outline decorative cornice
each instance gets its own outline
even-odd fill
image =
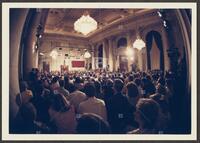
[[[79,38],[75,37],[62,35],[56,34],[47,34],[46,32],[43,36],[43,41],[63,41],[71,43],[73,43],[78,44],[76,43],[88,44],[89,40],[88,42],[88,39],[83,38]]]
[[[96,35],[89,39],[89,41],[93,42],[97,42],[100,41],[105,38],[115,36],[124,34],[131,31],[134,32],[136,27],[136,22],[133,20],[128,21],[130,22],[126,22],[126,24],[123,24],[123,29],[120,29],[120,30],[115,27],[114,26],[109,29],[107,29],[107,31],[102,32],[97,35]],[[144,17],[139,21],[137,21],[137,24],[144,28],[149,25],[151,25],[155,23],[158,23],[160,20],[157,16],[153,15],[155,16],[148,17]]]

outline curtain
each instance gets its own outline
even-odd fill
[[[147,52],[147,69],[150,70],[151,70],[151,63],[150,52],[152,48],[153,37],[155,40],[155,42],[160,52],[160,70],[163,70],[164,72],[164,58],[163,47],[161,35],[157,32],[156,31],[152,31],[148,33],[146,37],[146,44],[147,50],[146,48]]]

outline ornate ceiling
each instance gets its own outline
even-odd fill
[[[123,21],[124,21],[131,18],[131,17],[138,16],[140,15],[141,17],[150,11],[152,9],[49,9],[47,18],[45,26],[44,33],[49,34],[53,34],[69,36],[78,37],[91,37],[101,31],[114,25],[116,25]],[[94,31],[85,36],[84,35],[79,33],[74,30],[74,22],[83,15],[84,11],[85,13],[86,11],[96,20],[98,24],[98,28]]]

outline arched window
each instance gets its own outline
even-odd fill
[[[122,48],[127,47],[127,39],[124,37],[120,38],[117,42],[117,48]]]

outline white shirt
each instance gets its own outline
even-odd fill
[[[100,116],[101,117],[106,121],[107,121],[107,113],[104,101],[95,97],[91,97],[89,98],[85,101],[83,101],[83,102],[79,104],[78,113],[82,114],[85,113],[93,113]]]
[[[69,94],[68,89],[67,91],[64,87],[60,87],[59,89],[58,87],[58,92],[64,96],[68,101],[69,99]]]
[[[75,133],[76,126],[77,124],[75,116],[75,112],[73,107],[71,107],[68,111],[64,112],[58,112],[51,108],[48,110],[50,111],[48,111],[51,118],[55,123],[57,128],[57,133],[68,133],[72,134]]]
[[[70,100],[71,105],[74,105],[76,112],[78,108],[78,107],[81,102],[86,100],[87,98],[85,94],[85,93],[82,92],[78,90],[75,91],[71,93],[70,92],[69,98],[69,102]]]

